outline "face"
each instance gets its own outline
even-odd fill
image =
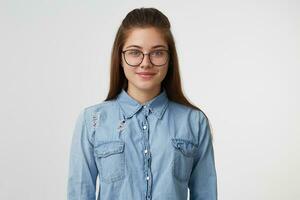
[[[144,55],[143,59],[139,65],[135,67],[129,66],[132,62],[128,64],[129,58],[125,62],[124,54],[122,54],[122,64],[124,71],[124,73],[128,81],[128,88],[147,91],[156,89],[161,87],[161,83],[167,74],[169,59],[161,66],[157,66],[153,65],[150,61],[150,54]],[[162,54],[159,52],[163,52],[168,53],[165,51],[158,51],[161,50],[168,50],[168,46],[166,42],[161,34],[157,29],[153,28],[135,28],[130,32],[124,45],[122,51],[127,50],[139,50],[144,53],[148,53],[152,52],[151,57],[152,61],[160,62],[159,59]],[[142,54],[137,53],[139,51],[130,51],[135,53],[131,53],[132,60],[137,60],[134,56],[138,57],[142,57]],[[136,56],[139,54],[141,56]]]

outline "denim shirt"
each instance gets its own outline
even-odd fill
[[[96,200],[96,180],[99,175],[98,200],[187,200],[187,193],[189,187],[191,200],[217,200],[217,181],[211,133],[206,115],[201,111],[175,102],[168,99],[164,87],[159,94],[142,105],[134,99],[123,89],[115,99],[103,102],[83,108],[78,116],[74,130],[70,151],[69,170],[67,192],[67,200]]]

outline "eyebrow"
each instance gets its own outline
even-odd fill
[[[159,47],[167,48],[165,45],[156,45],[151,48],[152,49],[161,48]],[[142,47],[137,45],[129,45],[131,46],[127,46],[126,49],[131,47],[135,47],[141,49],[142,49]]]

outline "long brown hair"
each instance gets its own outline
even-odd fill
[[[111,57],[110,86],[108,94],[105,100],[109,100],[113,99],[121,92],[122,88],[126,89],[128,85],[128,81],[125,76],[123,69],[121,65],[121,52],[124,44],[130,32],[134,28],[140,28],[153,27],[159,30],[162,34],[168,45],[170,52],[170,60],[167,74],[163,81],[162,80],[161,86],[165,88],[168,98],[178,103],[186,105],[194,108],[200,110],[199,108],[188,101],[184,95],[182,90],[179,70],[179,66],[177,54],[174,39],[170,29],[171,27],[170,23],[167,17],[160,11],[154,8],[143,8],[137,8],[129,12],[122,22],[117,32],[114,42],[112,50]]]
[[[208,119],[204,112],[199,108],[191,103],[185,96],[182,91],[181,80],[179,70],[179,65],[177,53],[173,36],[171,30],[171,25],[168,19],[162,12],[155,8],[143,8],[136,8],[129,12],[123,20],[119,28],[115,37],[111,54],[110,73],[110,85],[108,95],[104,101],[115,99],[122,89],[126,90],[128,85],[128,81],[124,73],[123,69],[121,65],[121,52],[127,38],[131,31],[135,28],[142,28],[153,27],[160,31],[168,45],[170,53],[170,60],[166,76],[160,85],[165,88],[168,99],[181,104],[194,108],[203,112],[207,119]],[[211,126],[208,120],[208,124],[211,128]]]

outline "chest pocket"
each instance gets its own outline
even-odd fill
[[[124,179],[125,175],[125,156],[124,149],[125,143],[122,141],[109,141],[100,144],[95,147],[94,150],[95,155],[96,159],[96,163],[98,167],[99,173],[99,179],[104,182],[109,183]]]
[[[189,178],[191,173],[195,154],[196,154],[199,146],[191,141],[179,138],[172,138],[172,145],[174,149],[174,157],[172,169],[173,174],[176,179],[182,182],[188,181]]]

